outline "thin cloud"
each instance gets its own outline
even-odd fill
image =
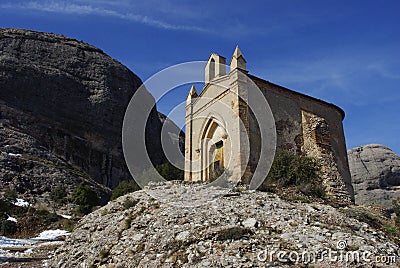
[[[324,61],[299,61],[298,62],[288,61],[277,64],[273,67],[269,67],[266,75],[274,82],[283,82],[287,84],[319,84],[319,89],[324,90],[333,86],[342,90],[347,90],[348,88],[347,78],[358,68],[357,64],[351,64],[343,62],[336,62],[336,65],[331,62],[323,60]]]
[[[378,64],[374,63],[376,64],[371,64],[366,68],[369,70],[374,71],[378,73],[382,76],[386,78],[393,79],[400,79],[400,73],[395,74],[395,73],[389,71],[385,66],[381,64]]]
[[[209,32],[205,29],[200,27],[194,26],[173,24],[144,15],[132,13],[123,13],[115,10],[96,7],[89,5],[81,4],[61,3],[57,2],[43,3],[33,1],[25,4],[17,3],[11,3],[1,4],[0,7],[3,9],[10,9],[27,10],[43,12],[55,13],[64,14],[87,15],[95,15],[102,16],[113,17],[121,19],[141,23],[150,26],[163,29],[170,30],[195,31],[196,32]]]
[[[398,97],[394,93],[396,88],[387,81],[394,79],[400,79],[397,71],[388,64],[377,64],[375,58],[369,55],[378,55],[378,52],[365,51],[363,54],[358,55],[346,56],[349,54],[333,54],[323,59],[317,60],[300,60],[296,61],[284,59],[278,64],[262,68],[267,64],[261,64],[261,71],[260,76],[269,78],[271,81],[319,98],[344,106],[351,104],[357,106],[365,106],[373,103],[385,104],[398,102]]]

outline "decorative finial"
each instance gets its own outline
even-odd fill
[[[198,95],[198,94],[195,86],[193,85],[192,85],[190,90],[188,94],[186,103],[187,105],[191,104],[192,100],[193,99],[199,96]]]
[[[246,61],[238,45],[237,45],[234,52],[231,60],[230,65],[231,70],[238,69],[242,69],[240,70],[246,71]]]

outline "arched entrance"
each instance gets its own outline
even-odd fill
[[[225,156],[224,147],[225,143],[226,135],[224,128],[219,125],[214,119],[210,119],[205,128],[202,137],[201,143],[202,153],[201,158],[202,170],[201,181],[207,181],[215,179],[222,173],[225,168]]]

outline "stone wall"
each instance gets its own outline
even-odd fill
[[[253,76],[249,75],[259,88],[262,90],[270,105],[275,119],[277,132],[277,150],[288,150],[300,154],[317,157],[323,160],[325,183],[329,194],[333,195],[337,195],[340,200],[354,200],[354,196],[348,164],[342,121],[344,118],[344,112],[338,107],[332,104],[293,91]]]
[[[322,172],[323,184],[325,187],[327,195],[333,198],[337,201],[346,202],[350,202],[351,200],[342,176],[338,170],[337,161],[332,149],[330,128],[325,119],[316,115],[306,111],[302,111],[302,118],[303,140],[302,153],[308,156],[313,157],[318,159],[322,165]]]

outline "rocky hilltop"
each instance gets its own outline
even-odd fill
[[[310,264],[316,267],[378,267],[382,264],[375,262],[375,256],[399,256],[399,247],[389,239],[376,225],[381,219],[368,222],[361,215],[370,214],[358,207],[352,206],[338,209],[328,205],[316,202],[308,203],[288,202],[274,194],[247,190],[222,190],[217,188],[176,184],[169,182],[123,196],[83,218],[63,246],[56,251],[54,258],[48,261],[48,267],[277,267],[292,267],[295,263],[296,253],[308,252],[312,254],[320,254],[324,251],[353,252],[370,252],[371,260],[340,262],[328,258],[316,260]],[[286,252],[285,261],[279,261],[276,254],[279,250]],[[309,267],[303,262],[299,259],[296,267]]]
[[[1,177],[20,186],[25,185],[29,189],[34,188],[42,171],[34,171],[34,176],[27,176],[25,167],[40,164],[48,169],[61,166],[57,162],[63,161],[96,182],[112,189],[121,181],[131,178],[123,157],[121,141],[121,128],[126,107],[131,97],[142,83],[138,77],[122,64],[108,56],[101,50],[91,45],[64,36],[19,29],[0,29],[0,117],[3,136],[24,136],[23,140],[32,140],[34,144],[22,141],[15,147],[4,139],[1,140],[0,148],[4,164],[0,170]],[[164,162],[164,157],[161,153],[160,134],[162,123],[155,108],[151,112],[145,133],[151,138],[147,139],[147,146],[151,160],[156,164]],[[67,172],[65,180],[69,177],[76,177]],[[43,151],[43,153],[37,154],[32,151]],[[22,155],[18,160],[14,154]],[[3,186],[8,183],[2,179]],[[43,157],[44,152],[50,157]],[[56,175],[52,180],[58,180]]]
[[[392,208],[392,200],[400,197],[400,157],[388,148],[382,145],[372,144],[369,145],[361,146],[348,151],[348,157],[350,170],[352,177],[352,182],[355,194],[355,200],[356,204],[378,204],[388,208]]]

